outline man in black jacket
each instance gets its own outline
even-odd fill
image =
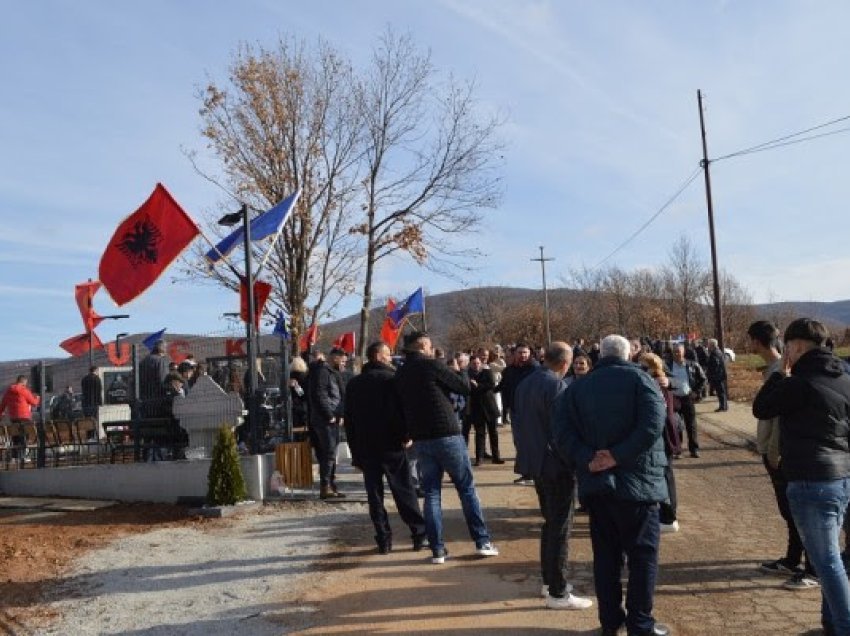
[[[431,341],[425,332],[413,332],[405,337],[406,360],[395,376],[395,386],[400,399],[408,433],[413,442],[418,461],[424,495],[424,511],[426,530],[432,553],[432,563],[443,564],[448,554],[443,541],[441,507],[441,485],[443,472],[448,473],[459,495],[467,525],[479,556],[496,556],[499,552],[493,544],[483,518],[474,483],[471,463],[452,404],[449,394],[470,395],[469,381],[460,374],[451,370],[441,361],[434,359]]]
[[[503,464],[500,454],[496,423],[499,416],[499,412],[494,392],[496,384],[494,376],[490,369],[484,366],[484,361],[476,355],[470,359],[468,374],[471,391],[468,417],[475,431],[475,458],[474,465],[478,467],[485,456],[486,443],[485,434],[489,436],[492,460],[493,464]]]
[[[345,496],[338,490],[335,477],[337,449],[340,437],[340,427],[343,423],[345,388],[340,371],[347,360],[347,355],[343,350],[335,348],[329,352],[329,363],[324,360],[317,360],[310,368],[308,384],[310,415],[310,426],[320,472],[320,498],[327,499]]]
[[[711,388],[718,398],[718,407],[715,411],[728,411],[727,375],[724,352],[720,350],[717,339],[708,339],[708,350],[706,362],[706,374]]]
[[[100,377],[97,372],[98,366],[91,366],[87,375],[83,377],[81,382],[82,394],[81,398],[83,414],[87,417],[95,417],[98,413],[98,407],[103,404],[103,397],[102,382]]]
[[[395,371],[391,364],[391,352],[387,345],[380,341],[371,344],[366,351],[368,360],[361,373],[349,382],[346,388],[344,424],[354,466],[362,470],[369,506],[369,513],[376,532],[375,538],[380,554],[388,554],[392,548],[392,533],[384,503],[384,481],[385,476],[401,518],[411,530],[414,550],[421,550],[425,539],[425,524],[419,506],[405,449],[411,443],[404,428],[400,407],[393,383]]]
[[[513,351],[511,363],[503,372],[502,379],[496,390],[501,393],[503,406],[506,414],[512,407],[514,393],[519,383],[539,366],[537,362],[531,355],[530,349],[525,343],[518,343]],[[520,475],[514,480],[514,484],[525,485],[535,485],[532,476],[524,473],[515,465],[514,472]],[[516,439],[514,435],[514,443],[516,447]]]
[[[682,417],[688,437],[688,446],[691,457],[699,458],[699,447],[696,414],[694,403],[699,397],[706,381],[706,376],[701,366],[695,361],[685,359],[685,344],[677,343],[672,348],[672,359],[669,366],[670,389],[678,402],[677,410]]]
[[[850,585],[840,555],[839,535],[850,498],[850,448],[847,443],[850,430],[850,377],[844,371],[842,362],[822,346],[829,334],[820,322],[805,317],[790,323],[784,334],[785,348],[782,370],[771,374],[753,401],[753,414],[760,419],[779,417],[781,468],[788,482],[787,495],[792,516],[802,539],[807,555],[819,577],[823,596],[822,623],[826,636],[850,634]]]

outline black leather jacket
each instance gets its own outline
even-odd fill
[[[770,376],[753,401],[753,414],[760,419],[768,419],[779,416],[780,424],[780,441],[781,467],[788,481],[828,481],[850,476],[850,445],[847,438],[850,433],[850,377],[845,373],[841,361],[826,350],[817,348],[809,351],[799,358],[793,367],[791,377],[777,372]]]

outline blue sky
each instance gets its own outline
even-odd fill
[[[95,275],[100,255],[118,223],[143,201],[160,180],[198,221],[216,212],[221,193],[194,172],[182,149],[197,149],[206,160],[195,91],[208,77],[223,80],[232,51],[242,41],[273,45],[280,34],[325,38],[359,62],[387,24],[412,33],[440,70],[476,80],[483,106],[506,113],[505,197],[479,233],[464,240],[486,252],[467,284],[539,286],[539,265],[530,261],[541,243],[556,260],[549,268],[550,281],[581,265],[594,266],[651,216],[695,169],[701,156],[696,89],[705,93],[710,157],[716,157],[850,113],[850,85],[844,80],[850,52],[850,4],[845,2],[725,1],[642,2],[520,1],[274,1],[206,2],[3,1],[0,25],[0,148],[0,316],[0,359],[63,355],[58,342],[83,330],[73,298],[73,285]],[[720,260],[758,300],[834,300],[850,298],[849,258],[836,239],[850,231],[848,161],[849,133],[716,164],[712,173]],[[104,341],[121,331],[221,332],[229,327],[220,314],[237,309],[237,299],[217,288],[173,284],[167,274],[151,290],[119,311],[102,291],[94,303],[99,313],[130,313],[130,320],[104,322],[97,330]],[[671,243],[685,232],[708,258],[704,191],[699,178],[644,234],[609,261],[624,268],[661,266]],[[377,294],[407,291],[422,283],[433,294],[459,285],[401,263],[386,264],[377,271]],[[342,305],[340,315],[356,311],[360,298],[352,297]]]

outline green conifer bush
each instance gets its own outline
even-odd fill
[[[222,426],[219,430],[213,449],[212,461],[208,475],[208,485],[207,502],[211,505],[232,505],[247,498],[247,492],[243,475],[241,469],[236,441],[233,433],[230,427]]]

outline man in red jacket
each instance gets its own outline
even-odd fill
[[[0,401],[0,419],[5,411],[7,412],[12,423],[18,424],[30,422],[32,418],[31,413],[31,408],[39,404],[39,397],[34,395],[27,387],[28,381],[27,376],[19,375],[14,383],[8,388]],[[13,446],[21,447],[25,445],[22,428],[19,435],[12,435]],[[17,450],[12,450],[12,456],[17,458]],[[26,457],[23,461],[29,461]]]
[[[22,375],[17,377],[16,382],[9,387],[0,402],[0,418],[7,410],[12,423],[17,423],[28,422],[32,420],[31,411],[31,407],[39,405],[39,397],[34,395],[28,388],[28,380],[26,376]]]

